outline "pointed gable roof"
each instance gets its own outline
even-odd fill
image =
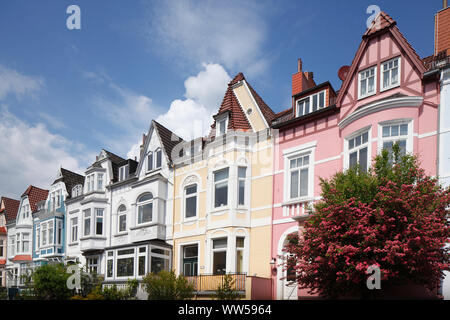
[[[153,124],[160,139],[162,146],[167,157],[170,162],[172,162],[172,159],[171,154],[174,147],[179,143],[183,141],[183,139],[156,121],[152,119],[152,124]]]
[[[255,101],[267,123],[269,126],[275,118],[275,114],[273,111],[246,80],[242,72],[240,72],[230,81],[218,112],[214,117],[220,116],[228,111],[230,115],[228,123],[228,129],[239,130],[245,130],[243,131],[251,130],[252,128],[232,88],[241,81],[245,81],[253,98]],[[215,121],[211,127],[211,128],[215,128]]]
[[[12,220],[15,220],[17,215],[20,204],[20,201],[18,200],[13,199],[5,197],[1,197],[1,201],[4,205],[4,209],[3,210],[5,214],[6,221],[8,222]]]
[[[335,103],[339,106],[350,84],[359,62],[363,55],[370,39],[382,33],[389,32],[392,37],[405,52],[405,53],[409,58],[422,76],[426,69],[425,65],[411,45],[399,30],[394,19],[390,17],[387,13],[380,11],[374,19],[369,27],[363,35],[362,40],[353,59],[349,72],[349,74],[344,81],[340,89]]]
[[[22,195],[21,197],[28,196],[28,198],[30,206],[32,212],[35,212],[37,209],[37,204],[39,201],[46,200],[48,195],[48,190],[43,189],[30,185],[27,189]]]
[[[67,192],[68,192],[68,199],[71,198],[72,188],[76,186],[77,185],[83,185],[85,177],[82,175],[73,172],[69,170],[65,169],[61,167],[60,170],[61,176],[54,181],[53,184],[54,184],[61,181],[65,184]]]

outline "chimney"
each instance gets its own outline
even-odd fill
[[[292,75],[292,96],[303,91],[302,84],[302,61],[300,58],[298,60],[297,71],[296,73]]]
[[[450,54],[450,9],[448,6],[448,0],[443,0],[443,7],[440,11],[435,14],[435,46],[434,55],[438,55],[440,52],[445,51],[447,55]]]
[[[298,60],[298,68],[297,72],[301,72],[302,70],[302,61],[299,57]]]

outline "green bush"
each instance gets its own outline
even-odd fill
[[[22,293],[28,298],[34,297],[41,300],[58,300],[67,299],[75,293],[67,287],[67,279],[69,278],[70,274],[66,272],[66,267],[62,264],[48,264],[36,268],[25,282],[27,289]]]
[[[217,289],[215,298],[218,300],[236,300],[240,299],[240,297],[239,293],[234,287],[235,281],[232,277],[231,275],[226,274],[223,279],[223,282]]]
[[[190,284],[184,276],[180,275],[177,277],[173,271],[167,271],[163,270],[157,274],[151,273],[147,274],[144,278],[143,281],[146,291],[148,295],[148,300],[178,300],[191,299],[194,295],[194,288],[192,284]]]

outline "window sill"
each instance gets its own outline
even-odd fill
[[[380,88],[380,92],[384,92],[389,90],[392,89],[400,87],[400,83],[397,84],[392,86],[389,86],[385,88]]]
[[[193,216],[195,217],[185,218],[183,219],[182,223],[184,224],[191,225],[198,221],[198,216]]]
[[[136,225],[138,226],[130,227],[130,230],[134,230],[148,227],[156,225],[158,223],[151,221],[153,222],[149,222]]]
[[[358,99],[356,100],[360,101],[358,100],[362,100],[364,99],[372,96],[376,94],[376,91],[374,92],[373,93],[362,96],[359,96],[358,94]]]
[[[89,240],[106,240],[107,238],[105,236],[101,235],[98,235],[94,236],[85,236],[81,238],[80,237],[80,241]]]
[[[229,206],[227,205],[228,206],[223,206],[215,208],[213,208],[211,212],[212,214],[221,213],[225,211],[229,211]]]
[[[112,236],[116,237],[119,237],[127,235],[129,233],[126,231],[124,232],[117,233]]]
[[[68,246],[75,246],[79,244],[78,240],[77,242],[69,243]]]
[[[312,201],[315,199],[312,197],[302,197],[300,198],[292,199],[284,201],[282,204],[282,206],[288,206],[294,204],[308,202]]]

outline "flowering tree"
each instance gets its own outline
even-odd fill
[[[326,297],[355,296],[366,297],[369,291],[366,284],[368,276],[366,273],[368,266],[377,265],[381,271],[381,281],[383,288],[394,285],[409,284],[418,284],[429,289],[435,289],[445,270],[449,270],[450,265],[449,250],[444,248],[450,234],[450,230],[447,213],[450,202],[450,190],[445,190],[438,185],[436,179],[425,175],[415,156],[401,154],[398,146],[394,145],[392,155],[385,150],[375,158],[372,169],[367,173],[357,168],[338,173],[328,180],[321,179],[322,200],[315,205],[314,212],[305,224],[302,236],[294,235],[290,236],[284,250],[295,258],[296,279],[300,287]]]

